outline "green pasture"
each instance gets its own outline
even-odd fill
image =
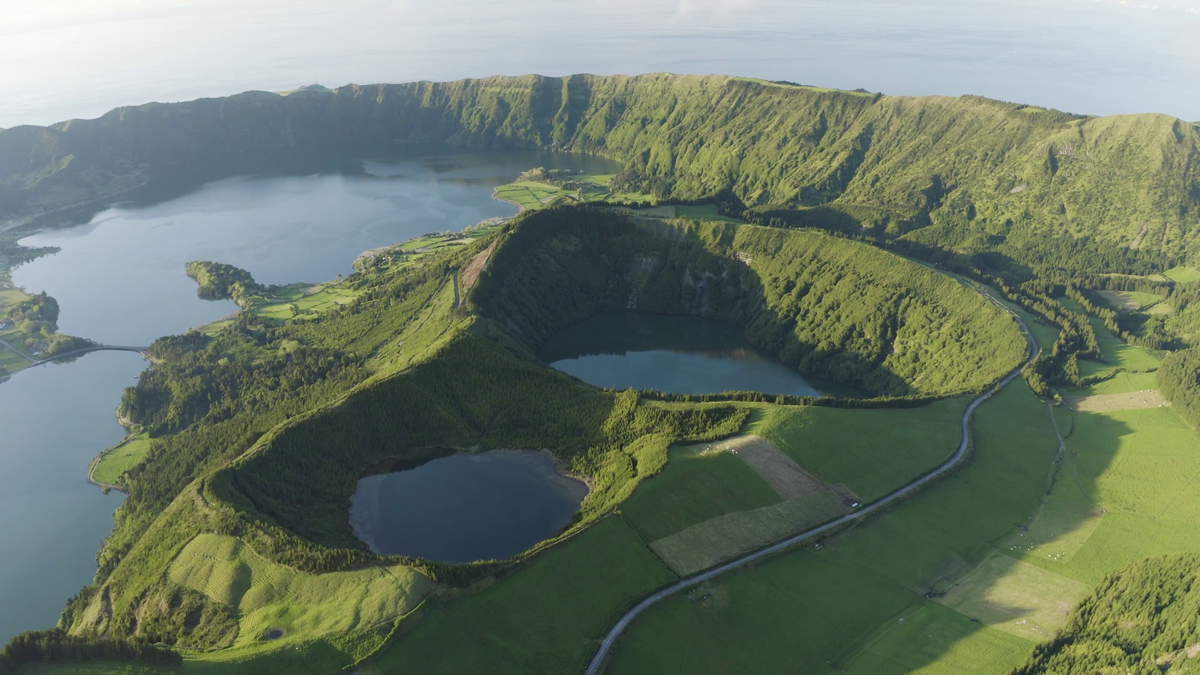
[[[578,203],[585,202],[657,202],[656,198],[652,195],[642,193],[612,192],[608,186],[613,174],[584,174],[564,178],[564,182],[580,183],[580,186],[569,188],[551,183],[524,179],[496,188],[493,194],[495,198],[517,204],[524,210],[537,210],[560,200]],[[718,219],[713,209],[714,219]],[[706,207],[694,207],[702,210]]]
[[[546,551],[529,564],[482,591],[433,604],[421,620],[411,627],[401,623],[402,634],[373,664],[376,673],[457,672],[570,673],[581,672],[601,636],[633,602],[655,589],[674,581],[676,577],[653,555],[633,529],[618,515],[602,520],[565,543]]]
[[[1200,281],[1200,271],[1190,267],[1184,266],[1177,266],[1164,272],[1163,276],[1177,283],[1190,283]]]
[[[968,673],[1005,673],[1022,662],[1033,644],[1024,639],[978,623],[960,613],[932,602],[922,602],[913,606],[912,611],[891,618],[870,638],[865,646],[846,659],[839,671],[856,675],[960,675]]]
[[[366,658],[383,646],[393,626],[389,624],[378,628],[309,639],[263,641],[249,647],[223,650],[215,652],[183,652],[184,662],[181,668],[158,667],[121,661],[98,660],[92,661],[53,662],[25,665],[17,671],[20,675],[290,675],[297,673],[338,673]]]
[[[678,446],[670,449],[668,466],[657,475],[643,482],[634,493],[620,508],[628,521],[648,542],[652,542],[718,516],[741,511],[747,511],[783,501],[759,475],[737,456],[727,451],[703,452],[705,446]]]
[[[400,565],[390,567],[312,575],[264,559],[233,537],[203,533],[191,541],[171,564],[168,575],[173,582],[204,594],[213,600],[236,609],[239,620],[239,633],[235,648],[256,645],[268,629],[279,628],[286,632],[281,641],[312,638],[327,634],[374,628],[406,614],[435,587],[434,582],[413,569]]]
[[[798,464],[823,482],[829,484],[844,484],[864,501],[873,501],[946,460],[957,448],[960,438],[959,422],[969,398],[957,398],[938,401],[919,408],[858,410],[827,407],[770,406],[757,409],[746,430],[775,443]]]
[[[681,205],[675,207],[677,217],[701,220],[735,223],[741,223],[744,221],[719,214],[715,205],[709,204],[703,205],[687,206]]]
[[[1102,320],[1088,315],[1082,306],[1070,298],[1063,296],[1055,299],[1069,310],[1087,316],[1096,334],[1101,353],[1107,363],[1079,361],[1080,377],[1088,377],[1105,374],[1117,369],[1123,369],[1131,371],[1144,371],[1156,369],[1162,361],[1161,353],[1125,343],[1108,331]]]
[[[267,298],[254,296],[251,311],[260,316],[281,321],[291,319],[307,319],[314,318],[331,310],[348,304],[362,293],[343,284],[332,284],[311,286],[307,284],[294,284],[286,287],[272,297]]]
[[[1132,560],[1175,552],[1200,552],[1200,531],[1194,526],[1200,517],[1200,495],[1194,488],[1194,481],[1200,477],[1200,437],[1168,407],[1103,413],[1072,413],[1062,473],[1021,541],[1020,559],[1091,584]],[[1083,393],[1116,393],[1117,383],[1106,383]],[[1144,388],[1143,376],[1129,378],[1128,386]]]
[[[1047,409],[1019,379],[978,409],[973,424],[973,456],[967,465],[889,511],[825,542],[820,551],[796,550],[721,577],[691,595],[672,597],[640,617],[613,651],[609,673],[664,672],[725,673],[737,662],[747,672],[853,672],[1004,673],[1024,659],[1034,642],[989,626],[922,597],[927,591],[942,592],[984,563],[995,550],[992,543],[1028,520],[1049,483],[1051,461],[1058,446]],[[990,590],[984,582],[973,594]],[[1062,594],[1050,588],[1051,598]]]
[[[1032,333],[1041,350],[1050,352],[1062,331],[1056,326],[1049,324],[1043,319],[1030,313],[1014,303],[1004,300],[1000,300],[1004,306],[1018,315],[1025,323]]]
[[[94,481],[103,485],[119,485],[119,479],[124,473],[140,464],[149,452],[151,447],[151,440],[145,432],[141,432],[116,447],[106,451],[101,455],[93,469],[91,476]]]
[[[532,181],[522,180],[496,188],[494,192],[495,198],[514,203],[526,210],[535,210],[545,206],[558,197],[574,193],[576,191],[567,191],[550,184]]]

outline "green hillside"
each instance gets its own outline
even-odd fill
[[[942,248],[997,253],[992,265],[1056,266],[1094,271],[1160,271],[1195,254],[1196,222],[1200,207],[1200,126],[1159,115],[1090,118],[980,98],[894,97],[781,85],[730,77],[654,75],[637,76],[503,77],[452,82],[309,89],[284,96],[262,92],[173,104],[155,104],[117,109],[98,119],[0,130],[0,218],[20,218],[125,190],[149,180],[168,177],[229,175],[272,161],[315,161],[415,143],[440,143],[480,149],[535,148],[600,153],[627,164],[615,181],[628,189],[680,201],[734,196],[748,206],[827,207],[815,215],[844,227]]]
[[[424,619],[404,618],[422,602],[438,604],[494,584],[496,594],[517,593],[518,581],[567,553],[539,546],[512,561],[457,565],[377,555],[355,536],[348,519],[358,477],[384,460],[418,460],[440,449],[548,448],[573,474],[588,477],[591,490],[562,538],[586,549],[599,531],[622,531],[622,546],[642,546],[626,525],[593,526],[668,464],[672,444],[715,441],[739,433],[753,412],[761,417],[774,404],[656,400],[633,391],[599,390],[548,367],[533,355],[540,338],[562,325],[616,306],[643,310],[695,314],[739,322],[747,337],[803,369],[890,396],[938,396],[982,389],[1017,366],[1023,354],[1018,326],[976,292],[939,273],[868,245],[814,232],[787,232],[749,225],[639,220],[596,208],[554,207],[530,213],[507,226],[421,256],[383,259],[342,281],[349,301],[305,320],[279,319],[249,309],[221,328],[162,338],[150,348],[155,363],[123,397],[120,413],[147,429],[149,449],[120,478],[129,495],[117,515],[117,527],[100,552],[97,579],[67,605],[60,632],[22,638],[37,654],[145,657],[137,645],[161,644],[185,651],[185,668],[288,668],[300,654],[312,654],[328,671],[347,667],[387,644],[398,621],[437,641],[448,639],[436,610]],[[644,563],[617,597],[606,592],[602,576],[568,578],[581,594],[594,593],[600,620],[672,575],[643,547]],[[548,647],[577,664],[589,652],[575,645],[604,626],[593,621]],[[938,447],[918,463],[935,463],[952,449]],[[878,489],[928,467],[913,464]],[[264,642],[263,633],[278,628],[285,637]],[[483,615],[480,630],[499,630]]]

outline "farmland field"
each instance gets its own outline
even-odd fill
[[[1177,283],[1188,283],[1200,281],[1200,271],[1190,267],[1182,266],[1178,266],[1165,271],[1162,275]]]
[[[532,672],[555,673],[580,672],[594,649],[594,642],[634,600],[677,579],[646,547],[645,543],[623,519],[615,516],[604,519],[567,542],[544,553],[525,568],[506,576],[501,583],[474,594],[433,604],[427,616],[396,640],[375,663],[378,672]]]
[[[738,511],[746,511],[778,503],[782,500],[761,477],[731,452],[705,452],[707,445],[674,447],[669,452],[669,463],[662,473],[644,482],[620,508],[631,525],[648,541],[654,541],[714,517]]]
[[[151,445],[151,439],[143,432],[124,442],[118,447],[104,453],[99,459],[93,469],[91,478],[102,485],[117,485],[120,477],[127,471],[141,463],[149,452]]]
[[[756,410],[746,431],[760,435],[778,446],[803,468],[826,484],[844,484],[862,500],[873,501],[945,460],[956,448],[960,437],[959,420],[968,401],[965,397],[939,401],[919,408],[899,409],[853,410],[828,407],[795,407],[773,406]],[[888,429],[888,434],[877,433],[881,429]]]
[[[812,664],[830,664],[815,673],[848,669],[852,672],[1005,672],[1023,659],[1034,642],[982,624],[922,597],[927,592],[941,593],[987,560],[994,550],[990,543],[1012,531],[1032,514],[1049,483],[1049,465],[1057,446],[1048,411],[1019,380],[976,412],[973,459],[966,467],[884,514],[827,541],[820,551],[797,550],[723,576],[687,596],[671,597],[641,616],[614,649],[609,673],[661,672],[669,664],[686,673],[727,672],[732,663],[745,662],[753,672],[781,672]],[[991,588],[984,582],[968,598]],[[1030,617],[1045,608],[1028,608]]]

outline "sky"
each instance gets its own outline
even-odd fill
[[[1200,0],[519,0],[498,3],[473,0],[54,0],[2,0],[0,10],[0,83],[7,95],[0,102],[0,127],[97,116],[115,106],[231,94],[248,89],[285,90],[303,85],[444,80],[500,74],[639,73],[643,72],[722,73],[904,95],[971,93],[1091,114],[1161,112],[1200,121]]]

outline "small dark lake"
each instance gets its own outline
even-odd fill
[[[542,346],[538,356],[553,367],[599,387],[650,389],[666,392],[692,394],[746,391],[803,396],[862,396],[863,392],[835,384],[802,377],[796,370],[755,348],[745,340],[741,326],[692,316],[658,315],[629,312],[602,313],[551,335]]]
[[[446,562],[462,563],[480,560],[509,558],[558,533],[572,518],[589,489],[583,482],[559,473],[552,459],[539,452],[498,451],[481,454],[454,453],[407,469],[362,478],[352,499],[351,522],[357,536],[382,555],[405,555]]]

